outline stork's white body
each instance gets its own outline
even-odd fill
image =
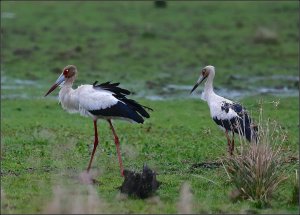
[[[100,89],[96,89],[91,85],[81,85],[76,90],[72,89],[70,85],[64,84],[61,88],[59,95],[59,101],[65,110],[71,113],[79,113],[83,116],[88,116],[94,118],[100,118],[91,114],[88,110],[95,110],[108,108],[116,104],[119,100],[112,95],[112,92],[105,90]]]

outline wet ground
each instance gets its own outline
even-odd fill
[[[238,100],[250,96],[269,95],[287,97],[295,97],[299,96],[299,77],[290,75],[287,76],[283,75],[274,75],[266,77],[255,76],[248,79],[241,76],[236,76],[232,78],[237,82],[245,87],[235,88],[231,88],[229,85],[224,87],[215,87],[215,92],[220,95],[229,99]],[[21,99],[42,98],[47,89],[52,83],[47,84],[34,80],[27,80],[15,79],[5,76],[1,77],[1,88],[2,94],[1,99]],[[166,84],[168,85],[146,86],[146,89],[140,89],[143,87],[135,86],[125,86],[125,88],[133,88],[137,89],[133,96],[140,98],[145,98],[151,100],[187,99],[186,98],[199,99],[203,90],[203,84],[197,91],[190,95],[190,91],[193,85],[186,85]],[[267,83],[264,87],[261,82]],[[283,84],[275,84],[279,82]],[[56,98],[56,96],[52,96],[52,98]]]

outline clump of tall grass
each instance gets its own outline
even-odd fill
[[[286,179],[285,171],[282,164],[284,154],[282,150],[283,143],[286,141],[286,135],[276,121],[267,120],[263,120],[263,110],[261,105],[259,116],[259,121],[257,125],[258,130],[257,135],[257,142],[250,143],[241,137],[240,138],[241,147],[236,149],[236,153],[232,156],[225,158],[224,163],[229,177],[231,181],[236,188],[235,193],[238,192],[240,198],[253,200],[259,207],[269,204],[273,194],[277,189],[279,184]]]

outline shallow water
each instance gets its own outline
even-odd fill
[[[251,83],[263,80],[276,80],[293,81],[299,81],[299,76],[287,75],[279,75],[263,76],[253,76],[250,78],[246,78],[248,77],[238,75],[234,75],[233,78],[237,80],[247,80],[247,82],[251,82]]]
[[[262,95],[270,95],[288,97],[294,97],[299,96],[298,88],[289,88],[285,86],[281,87],[270,87],[262,86],[258,87],[254,85],[248,84],[261,80],[276,80],[299,81],[299,77],[297,76],[272,75],[267,77],[251,77],[251,79],[245,79],[245,77],[239,76],[232,77],[237,80],[243,80],[247,83],[244,85],[248,88],[243,89],[221,88],[215,88],[215,92],[219,95],[225,97],[229,99],[241,99],[245,97],[251,96]],[[37,81],[29,80],[13,79],[6,76],[2,76],[1,81],[1,99],[21,99],[44,98],[44,94],[48,88],[45,83],[42,83]],[[190,94],[190,91],[193,85],[182,85],[170,84],[166,85],[160,89],[150,90],[136,90],[137,94],[132,96],[140,98],[145,98],[151,100],[163,100],[189,98],[196,99],[200,98],[201,94],[203,90],[203,86],[199,86],[199,88],[194,93]],[[56,93],[55,95],[49,96],[46,98],[53,99],[57,99]]]
[[[281,88],[255,87],[248,89],[243,89],[239,90],[226,88],[219,89],[215,89],[215,92],[219,95],[225,97],[229,99],[241,99],[249,96],[262,95],[270,95],[288,97],[295,97],[300,95],[298,89],[292,89],[285,87]],[[164,100],[180,98],[200,98],[203,88],[194,92],[194,93],[190,94],[190,90],[192,89],[192,86],[186,85],[168,85],[163,88],[163,93],[159,95],[149,95],[143,96],[148,99],[153,100]],[[144,97],[140,94],[138,94],[139,97]]]
[[[1,18],[4,19],[12,19],[16,17],[15,13],[9,12],[2,12],[1,14]]]

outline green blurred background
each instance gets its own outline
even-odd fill
[[[193,85],[198,77],[201,68],[208,64],[216,67],[217,75],[215,80],[217,88],[225,88],[243,90],[252,90],[255,86],[280,89],[284,87],[291,89],[297,89],[299,85],[298,71],[299,67],[298,62],[299,22],[298,5],[297,1],[259,1],[247,2],[235,1],[231,2],[183,1],[168,2],[167,7],[161,8],[156,7],[153,1],[134,2],[126,1],[116,1],[112,2],[104,1],[78,1],[74,2],[58,1],[49,1],[41,2],[35,1],[13,2],[1,2],[1,38],[1,68],[1,76],[5,78],[4,85],[14,83],[9,81],[13,78],[33,80],[42,86],[41,93],[54,81],[65,65],[74,64],[78,67],[79,71],[78,83],[92,83],[96,80],[100,81],[120,81],[125,86],[142,95],[157,95],[174,94],[177,89],[168,89],[168,85]],[[39,96],[33,88],[29,93]],[[4,94],[16,93],[5,89]]]

